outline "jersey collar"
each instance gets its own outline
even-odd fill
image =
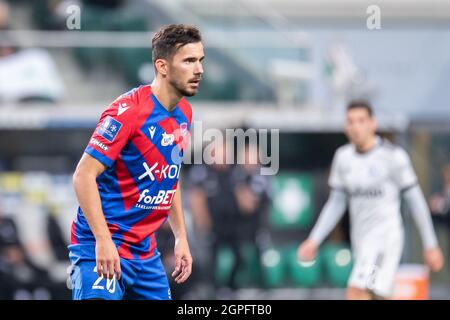
[[[357,150],[356,146],[354,146],[354,149],[357,154],[362,155],[366,155],[371,153],[375,150],[380,146],[383,144],[383,140],[380,136],[376,135],[375,140],[374,146],[370,149],[364,152],[361,152]]]
[[[172,111],[169,111],[162,105],[152,91],[151,96],[151,98],[156,107],[157,107],[163,111],[161,112],[163,112],[169,116],[173,116],[179,107],[178,104],[174,107]]]

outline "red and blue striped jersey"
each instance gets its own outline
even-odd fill
[[[134,89],[116,99],[103,113],[85,151],[108,168],[96,178],[103,212],[114,242],[118,248],[119,255],[126,259],[145,259],[153,256],[156,245],[154,233],[168,217],[180,173],[183,152],[188,142],[193,111],[184,97],[171,112],[163,107],[152,92],[149,84]],[[87,250],[92,253],[95,246],[95,238],[80,207],[72,226],[70,250]]]

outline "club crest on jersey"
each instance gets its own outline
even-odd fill
[[[161,145],[164,146],[169,146],[173,144],[174,140],[175,139],[174,134],[168,134],[164,132],[162,136]]]
[[[107,116],[97,130],[97,133],[110,142],[112,142],[121,128],[122,124],[118,121],[114,119],[110,116]]]

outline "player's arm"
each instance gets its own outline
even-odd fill
[[[171,211],[168,219],[175,238],[175,245],[174,249],[175,261],[175,269],[172,274],[172,275],[177,283],[182,283],[186,281],[192,272],[192,259],[187,238],[187,235],[182,204],[180,188],[180,183],[179,181],[172,203]]]
[[[96,252],[97,274],[106,278],[112,278],[115,271],[118,279],[120,279],[120,261],[116,246],[113,242],[102,210],[100,196],[96,180],[97,176],[101,174],[106,168],[102,163],[86,153],[85,152],[79,162],[73,177],[73,183],[76,195],[84,215],[96,240]]]
[[[139,110],[129,96],[118,98],[109,105],[102,114],[75,172],[73,181],[75,190],[78,200],[92,232],[96,240],[96,258],[97,274],[113,278],[115,270],[118,279],[120,277],[120,258],[116,247],[112,239],[101,205],[101,200],[96,179],[98,176],[114,163],[123,148],[127,143],[134,132],[134,128]]]
[[[416,184],[407,190],[403,192],[403,197],[409,208],[421,235],[422,240],[424,248],[427,249],[433,248],[438,246],[436,235],[434,230],[429,209],[423,194],[418,184]]]
[[[444,262],[442,253],[439,247],[432,221],[430,212],[424,196],[418,184],[412,187],[403,193],[403,197],[409,208],[413,218],[421,236],[424,248],[424,257],[425,261],[432,271],[437,272],[441,270]]]
[[[443,256],[438,244],[437,238],[433,226],[429,209],[424,196],[417,182],[417,178],[411,163],[409,157],[405,151],[399,148],[394,155],[395,162],[396,166],[394,172],[394,178],[402,191],[403,197],[409,208],[413,218],[421,236],[424,248],[424,259],[431,270],[437,272],[443,267]]]
[[[323,241],[336,225],[345,212],[347,200],[347,196],[345,191],[341,189],[333,189],[331,192],[329,197],[319,216],[319,218],[309,236],[300,246],[298,252],[300,259],[305,260],[313,260],[317,253],[318,248]]]
[[[345,190],[345,186],[341,166],[345,161],[342,154],[342,149],[338,149],[333,159],[329,180],[329,184],[331,189],[330,195],[319,216],[319,218],[308,238],[299,246],[298,255],[301,260],[313,260],[321,243],[336,225],[345,212],[347,201],[347,194]]]

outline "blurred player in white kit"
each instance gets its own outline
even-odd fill
[[[315,259],[319,246],[338,222],[345,212],[347,204],[349,205],[351,238],[354,266],[348,282],[347,299],[389,299],[392,295],[395,275],[399,265],[403,248],[404,236],[403,225],[400,210],[401,198],[405,200],[411,212],[422,238],[424,261],[434,273],[442,269],[444,261],[433,227],[429,210],[408,155],[403,149],[379,137],[376,133],[377,125],[371,106],[366,101],[353,101],[348,105],[345,125],[346,133],[351,143],[340,147],[335,154],[329,179],[329,183],[331,190],[329,198],[322,211],[317,222],[308,238],[299,246],[298,255],[300,259],[306,261]]]

